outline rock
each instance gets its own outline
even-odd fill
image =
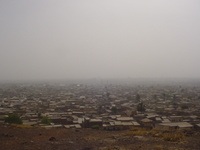
[[[110,137],[113,139],[118,139],[114,136]]]
[[[20,144],[27,144],[29,142],[23,142]]]
[[[7,137],[13,137],[15,136],[3,133],[2,136]]]
[[[51,137],[50,136],[49,141],[55,141],[57,139],[55,137]]]
[[[88,147],[84,147],[86,148],[82,148],[81,150],[92,150],[92,148]]]
[[[73,144],[74,142],[73,141],[69,141],[68,143]]]

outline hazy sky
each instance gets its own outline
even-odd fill
[[[0,0],[0,80],[12,80],[59,79],[88,78],[122,78],[131,77],[135,78],[142,77],[149,78],[188,77],[195,78],[200,77],[200,0]]]

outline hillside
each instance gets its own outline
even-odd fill
[[[163,136],[167,134],[160,131],[150,130],[152,131],[141,130],[139,129],[131,131],[108,131],[89,129],[75,129],[53,128],[49,129],[39,128],[26,127],[6,126],[0,126],[0,141],[1,149],[18,150],[114,150],[135,150],[133,149],[142,150],[159,150],[163,149],[170,150],[196,150],[200,149],[199,140],[200,142],[200,136],[199,132],[193,131],[188,133],[184,133],[183,138],[182,136],[179,140],[178,133],[170,133],[177,137],[171,140]]]

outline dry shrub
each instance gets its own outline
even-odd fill
[[[178,142],[184,139],[185,136],[184,133],[180,132],[181,131],[166,130],[153,129],[149,131],[148,134],[149,135],[155,137],[157,137],[164,140],[164,141],[177,142]]]
[[[174,142],[178,142],[182,140],[183,138],[184,140],[184,136],[185,137],[183,133],[163,133],[162,135],[162,139],[166,141]]]
[[[146,129],[142,128],[131,128],[129,132],[126,133],[127,136],[142,136],[147,134],[148,133]]]
[[[156,129],[153,129],[149,131],[148,134],[152,136],[154,136],[158,134],[159,132],[160,134],[160,131]]]
[[[19,124],[10,124],[11,127],[22,128],[34,128],[32,127],[27,125]]]
[[[133,131],[144,130],[144,128],[134,127],[133,127],[129,129],[131,130],[129,131]]]
[[[159,138],[165,141],[176,142],[178,142],[184,139],[185,138],[185,134],[183,132],[177,131],[167,130],[163,130],[157,129],[147,130],[144,128],[131,128],[131,130],[126,133],[126,136],[143,136],[145,135],[154,137]]]
[[[162,150],[163,148],[163,146],[161,145],[155,145],[154,149],[157,150]]]
[[[157,129],[155,128],[153,129],[149,131],[148,130],[148,135],[152,136],[153,137],[161,137],[163,133],[163,130]]]
[[[83,138],[87,141],[95,141],[99,139],[95,136],[88,136]]]

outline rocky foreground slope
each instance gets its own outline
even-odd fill
[[[198,131],[194,131],[187,133],[173,133],[169,131],[159,131],[153,130],[149,131],[137,129],[130,131],[108,131],[89,129],[74,129],[54,128],[50,129],[38,128],[23,127],[9,126],[0,126],[0,149],[5,150],[159,150],[163,149],[170,150],[200,150],[200,145],[199,143],[200,139],[200,135]]]

